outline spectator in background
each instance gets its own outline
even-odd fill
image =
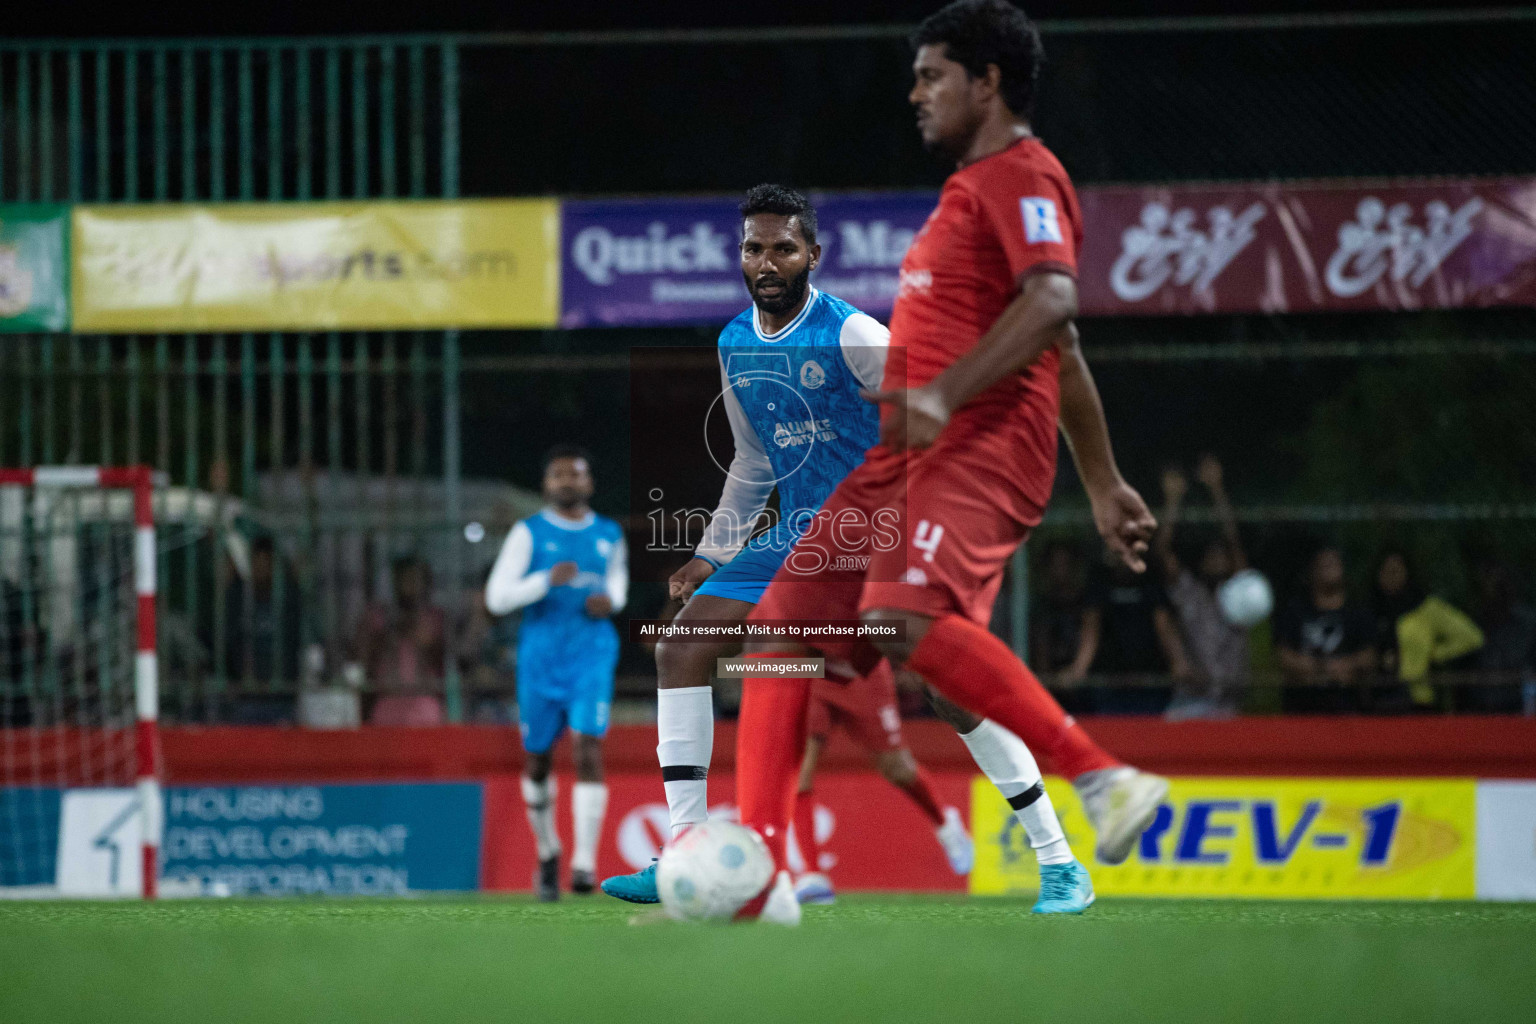
[[[1201,547],[1194,572],[1181,562],[1174,540],[1189,483],[1182,470],[1173,467],[1163,473],[1164,509],[1153,549],[1168,583],[1166,595],[1176,614],[1181,657],[1173,661],[1183,671],[1175,671],[1172,700],[1167,711],[1167,718],[1230,717],[1236,712],[1239,695],[1249,680],[1248,629],[1228,622],[1218,604],[1216,589],[1236,572],[1248,566],[1232,507],[1225,491],[1221,463],[1209,453],[1200,459],[1196,476],[1209,491],[1220,529],[1220,536],[1210,537]]]
[[[1477,568],[1476,581],[1479,603],[1477,622],[1484,634],[1484,646],[1478,651],[1477,668],[1492,677],[1482,685],[1469,688],[1464,695],[1463,706],[1470,711],[1507,713],[1521,709],[1523,690],[1536,693],[1536,610],[1519,600],[1514,576],[1507,566],[1486,560]]]
[[[1078,557],[1070,544],[1058,540],[1046,545],[1043,557],[1043,586],[1033,607],[1030,652],[1030,663],[1062,684],[1075,684],[1082,681],[1091,666],[1098,641],[1098,618],[1094,617],[1090,627],[1086,591]]]
[[[301,601],[293,572],[285,573],[279,601],[276,580],[276,552],[273,538],[259,535],[250,544],[250,581],[232,578],[226,587],[225,674],[233,680],[294,682],[299,678]]]
[[[1290,602],[1276,619],[1276,649],[1287,688],[1282,698],[1282,708],[1289,713],[1306,713],[1356,711],[1362,709],[1358,686],[1370,679],[1376,667],[1375,624],[1370,611],[1348,599],[1342,554],[1337,547],[1327,546],[1317,551],[1310,560],[1304,593]]]
[[[1377,566],[1373,604],[1377,623],[1376,643],[1382,676],[1400,683],[1415,710],[1431,709],[1435,702],[1435,691],[1428,678],[1432,667],[1446,665],[1483,647],[1483,633],[1469,617],[1440,598],[1428,595],[1414,576],[1404,552],[1390,548],[1382,553]]]
[[[1105,685],[1093,696],[1094,711],[1111,714],[1161,714],[1169,704],[1170,687],[1149,683],[1148,676],[1187,672],[1175,625],[1164,589],[1154,570],[1137,574],[1106,548],[1104,561],[1090,574],[1083,630],[1093,672],[1141,677],[1121,685]]]
[[[369,724],[423,726],[443,724],[444,714],[442,699],[446,624],[444,612],[431,603],[432,578],[426,562],[417,556],[406,556],[395,561],[392,573],[394,604],[370,606],[365,612],[357,641],[358,659],[364,667],[367,681],[379,695],[369,716]]]

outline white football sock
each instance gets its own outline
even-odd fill
[[[608,787],[603,783],[576,782],[572,791],[572,806],[574,845],[571,866],[573,870],[590,871],[595,870],[598,845],[608,800]]]
[[[1040,865],[1068,863],[1073,857],[1049,796],[1045,791],[1038,765],[1025,743],[1009,730],[990,720],[984,720],[972,733],[961,734],[977,765],[1008,801],[1025,832]]]
[[[555,802],[557,789],[555,777],[551,774],[541,783],[535,782],[524,775],[521,779],[521,788],[528,820],[536,841],[538,859],[542,861],[560,855],[561,847],[555,825]]]
[[[712,755],[714,724],[711,686],[658,689],[658,759],[661,766],[673,839],[687,827],[707,821],[707,776]]]

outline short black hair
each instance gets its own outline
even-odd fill
[[[591,467],[591,458],[589,452],[583,447],[573,444],[557,444],[549,449],[545,454],[542,466],[546,473],[553,462],[563,459],[577,459],[585,461]]]
[[[926,45],[944,45],[948,59],[964,66],[971,77],[984,77],[990,64],[998,65],[1001,77],[1000,91],[1006,105],[1016,115],[1029,116],[1033,109],[1038,77],[1044,62],[1044,51],[1037,29],[1024,12],[1005,0],[955,0],[920,23],[909,39],[914,50]]]
[[[815,245],[818,225],[814,207],[804,195],[793,189],[776,184],[764,183],[751,188],[738,208],[743,221],[752,216],[766,213],[796,218],[807,245]]]

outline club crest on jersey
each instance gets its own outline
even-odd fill
[[[807,389],[818,389],[826,383],[826,373],[822,366],[814,360],[809,360],[802,364],[800,375],[800,384]]]
[[[1063,242],[1056,205],[1053,200],[1041,197],[1022,197],[1020,201],[1025,236],[1028,244],[1053,243],[1059,244]]]

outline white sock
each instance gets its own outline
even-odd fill
[[[1025,832],[1040,865],[1067,863],[1073,856],[1049,796],[1045,791],[1038,765],[1025,743],[1009,730],[990,720],[984,721],[969,734],[961,734],[977,765],[1008,801]]]
[[[661,766],[673,839],[687,827],[707,821],[707,776],[712,754],[714,727],[711,686],[658,689],[658,759]]]
[[[572,791],[573,832],[575,839],[571,866],[573,870],[594,871],[596,866],[597,849],[608,800],[608,787],[603,783],[576,782]]]
[[[555,803],[557,787],[555,777],[551,774],[540,784],[525,776],[521,778],[521,788],[528,820],[536,841],[537,855],[541,861],[560,854],[561,848],[555,825]]]

